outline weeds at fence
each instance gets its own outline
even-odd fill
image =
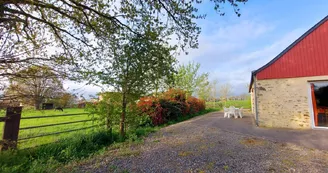
[[[58,142],[45,145],[37,147],[20,150],[14,150],[2,152],[0,155],[0,172],[6,173],[7,172],[51,172],[60,165],[65,164],[73,160],[78,160],[90,157],[91,155],[99,153],[103,151],[105,147],[116,141],[118,142],[118,133],[114,133],[112,138],[109,133],[105,131],[99,131],[94,133],[86,134],[81,134],[83,133],[75,134],[75,138],[69,138],[63,139]]]

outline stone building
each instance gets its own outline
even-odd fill
[[[314,128],[328,128],[328,16],[327,16],[319,22],[300,37],[272,60],[262,67],[252,72],[252,75],[249,90],[251,94],[252,106],[252,110],[255,116],[256,123],[260,126],[271,127],[294,128],[301,128],[305,129]]]

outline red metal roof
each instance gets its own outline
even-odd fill
[[[287,78],[298,77],[313,76],[328,75],[328,15],[324,18],[305,33],[299,38],[273,59],[262,67],[252,72],[250,88],[251,89],[253,82],[253,76],[256,76],[257,79],[270,79]]]
[[[253,82],[253,77],[255,74],[257,79],[268,79],[287,78],[298,77],[313,76],[328,75],[328,15],[315,25],[273,59],[265,65],[257,70],[253,71],[251,79],[250,88],[251,89]]]
[[[328,75],[328,20],[324,20],[320,25],[307,34],[287,51],[277,59],[268,66],[257,72],[257,79],[261,80],[262,79],[286,78],[297,77]]]

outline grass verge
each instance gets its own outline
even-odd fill
[[[105,152],[114,142],[116,147],[117,145],[124,144],[119,138],[118,129],[114,129],[112,134],[108,133],[107,131],[101,130],[91,132],[77,133],[73,137],[61,139],[57,142],[36,147],[19,150],[6,151],[0,153],[0,172],[5,173],[19,173],[23,172],[27,173],[42,172],[50,172],[57,171],[61,167],[69,163],[89,158],[95,155],[98,155]],[[216,111],[215,109],[207,109],[197,114],[181,117],[175,121],[171,121],[166,124],[159,127],[140,127],[136,129],[128,131],[126,141],[133,142],[142,140],[142,137],[146,136],[150,133],[154,132],[165,126],[176,123],[201,115],[211,112]]]

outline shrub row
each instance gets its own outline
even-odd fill
[[[186,92],[182,90],[178,89],[171,89],[166,92],[162,93],[159,97],[149,96],[151,97],[141,97],[137,105],[140,110],[151,118],[153,125],[157,126],[165,123],[171,120],[177,120],[181,116],[185,116],[197,113],[205,109],[205,103],[204,101],[191,96],[186,98]]]

